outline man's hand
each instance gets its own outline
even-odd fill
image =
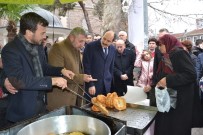
[[[127,74],[123,74],[122,76],[121,74],[121,80],[127,80],[128,78]]]
[[[84,76],[83,80],[86,82],[97,81],[97,79],[93,79],[91,75],[84,74]]]
[[[60,88],[65,89],[67,86],[67,80],[61,77],[56,77],[52,78],[52,85],[55,86],[62,87]]]
[[[9,92],[12,94],[14,94],[18,92],[12,85],[9,81],[7,77],[4,82],[4,86],[8,91]]]
[[[95,86],[91,86],[93,87],[90,87],[88,91],[90,95],[95,95],[96,91],[96,90]]]
[[[66,77],[70,79],[74,79],[73,78],[75,75],[76,74],[71,71],[64,68],[61,70],[61,73]]]

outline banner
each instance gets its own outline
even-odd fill
[[[128,37],[129,41],[135,45],[137,47],[138,51],[140,51],[144,49],[145,39],[145,38],[149,37],[145,34],[144,25],[145,24],[144,17],[144,0],[132,0],[132,2],[129,8],[128,15]]]

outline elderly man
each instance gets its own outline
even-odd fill
[[[132,50],[135,54],[136,53],[135,46],[130,42],[129,41],[127,38],[128,38],[127,33],[124,31],[120,31],[118,34],[119,39],[120,39],[124,40],[126,45],[126,49]]]
[[[119,39],[116,43],[116,50],[117,50],[115,55],[114,72],[114,86],[115,90],[119,96],[124,96],[127,91],[127,85],[129,85],[133,86],[133,72],[134,66],[135,56],[133,52],[127,49],[125,49],[126,47],[125,42],[123,40]]]
[[[66,39],[58,43],[54,44],[50,51],[48,56],[49,64],[50,64],[54,66],[62,66],[69,70],[73,71],[75,74],[73,80],[68,80],[69,85],[67,86],[76,93],[82,96],[83,96],[83,92],[80,88],[80,87],[84,87],[84,82],[95,81],[91,76],[83,73],[83,67],[80,53],[80,49],[84,46],[86,38],[86,34],[84,30],[79,27],[75,27],[70,33]],[[69,91],[58,91],[58,88],[53,88],[53,92],[49,93],[48,94],[48,109],[51,110],[66,105],[74,105],[81,106],[82,102],[81,98]],[[75,83],[75,82],[79,84],[75,84]]]
[[[114,60],[115,52],[115,48],[112,44],[112,43],[114,39],[114,32],[112,31],[106,31],[102,38],[96,41],[94,41],[86,45],[83,56],[83,60],[84,70],[86,74],[89,74],[94,78],[99,80],[96,82],[92,82],[86,83],[85,88],[86,86],[86,90],[90,95],[94,96],[96,96],[99,94],[103,94],[105,95],[110,92],[111,87],[111,83],[113,76]]]

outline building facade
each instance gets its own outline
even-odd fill
[[[176,33],[171,35],[173,35],[181,41],[185,40],[189,40],[193,42],[193,45],[197,39],[203,39],[203,28],[199,29],[195,29],[191,31],[183,33]]]

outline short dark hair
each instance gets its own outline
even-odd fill
[[[35,32],[37,30],[37,26],[38,24],[42,26],[47,27],[49,23],[48,22],[48,21],[39,15],[33,12],[28,12],[30,13],[27,13],[23,15],[22,16],[20,20],[20,34],[21,32],[24,36],[26,31],[27,30],[31,30],[29,31]]]
[[[93,36],[102,36],[100,34],[96,34]]]
[[[196,47],[197,46],[203,42],[203,40],[201,39],[197,39],[195,42]]]
[[[151,42],[155,42],[157,46],[159,42],[158,41],[156,38],[152,37],[153,38],[149,38],[148,43],[149,44]]]
[[[168,29],[164,28],[163,28],[159,30],[159,33],[164,32],[164,31],[169,33]]]
[[[115,33],[114,32],[114,37],[113,41],[115,41],[119,39],[117,34]]]
[[[92,37],[92,34],[88,32],[86,32],[86,36],[91,35]]]

